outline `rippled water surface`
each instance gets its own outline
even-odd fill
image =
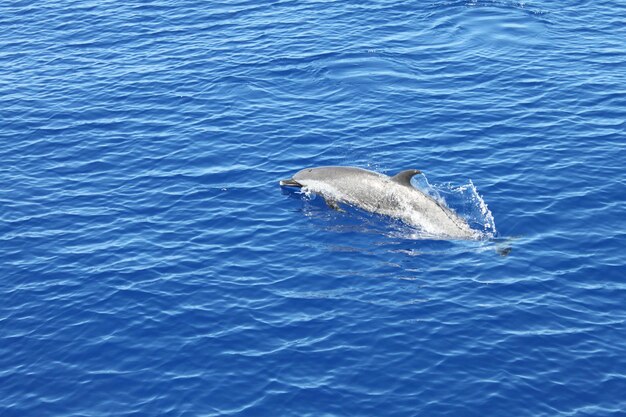
[[[626,174],[626,7],[622,1],[549,2],[545,1],[224,1],[179,0],[119,1],[2,0],[0,8],[0,415],[5,416],[620,416],[626,414]],[[390,174],[413,167],[426,172],[414,185],[425,186],[478,226],[483,200],[495,222],[497,240],[455,241],[418,239],[399,222],[364,213],[332,211],[319,199],[280,189],[278,182],[307,166],[352,165]],[[509,256],[500,256],[502,244],[511,248]]]

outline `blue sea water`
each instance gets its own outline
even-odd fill
[[[46,0],[2,0],[0,10],[0,416],[624,416],[626,411],[626,4],[619,0],[567,2],[491,0],[455,1],[354,1]],[[455,241],[420,239],[396,221],[355,212],[334,212],[314,198],[280,189],[278,181],[307,166],[354,165],[389,174],[412,167],[426,172],[420,184],[441,195],[462,215],[482,221],[492,214],[498,240]],[[512,249],[507,257],[497,253],[502,241]]]

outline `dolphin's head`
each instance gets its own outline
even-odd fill
[[[333,169],[337,169],[334,167],[317,167],[315,168],[306,168],[296,173],[291,179],[281,180],[280,183],[281,186],[303,187],[307,181],[323,181],[328,179],[332,174]]]
[[[280,181],[281,186],[305,187],[313,183],[336,184],[340,183],[353,182],[355,178],[372,177],[380,178],[386,176],[360,168],[344,166],[322,166],[320,167],[314,167],[306,168],[298,172],[290,179]]]

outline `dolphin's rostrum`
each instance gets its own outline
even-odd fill
[[[330,207],[338,210],[340,203],[351,205],[370,212],[398,219],[421,230],[427,235],[440,238],[467,239],[477,238],[478,233],[470,228],[467,221],[443,204],[412,186],[410,178],[422,172],[415,169],[402,171],[392,177],[357,167],[329,166],[302,169],[290,179],[280,181],[281,186],[301,187],[306,191],[321,195]]]

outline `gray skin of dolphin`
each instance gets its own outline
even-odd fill
[[[413,176],[422,173],[416,169],[403,171],[392,177],[372,171],[354,167],[329,166],[304,169],[295,174],[292,179],[279,181],[281,186],[301,187],[306,191],[321,195],[330,207],[339,210],[338,203],[345,203],[370,212],[395,218],[416,227],[435,238],[470,239],[477,237],[477,233],[471,229],[466,221],[446,206],[412,186],[410,181]]]

